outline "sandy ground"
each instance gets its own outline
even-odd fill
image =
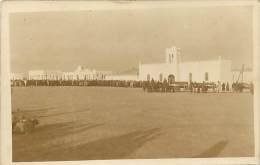
[[[25,115],[35,117],[39,119],[40,123],[32,133],[23,135],[19,134],[13,134],[13,161],[20,161],[74,160],[101,159],[130,159],[134,158],[143,159],[148,158],[213,157],[241,157],[254,155],[253,114],[253,97],[250,93],[236,94],[231,93],[215,94],[165,93],[145,93],[140,89],[120,88],[98,87],[39,87],[35,88],[13,88],[12,102],[13,110],[19,108],[23,111]]]

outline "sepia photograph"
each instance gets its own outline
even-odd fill
[[[259,90],[257,69],[259,65],[259,55],[255,35],[259,34],[257,30],[257,0],[246,3],[206,3],[170,1],[156,2],[149,1],[137,2],[124,1],[100,2],[26,2],[28,1],[3,3],[1,67],[2,72],[1,83],[1,119],[2,145],[2,156],[14,163],[31,162],[74,161],[123,160],[191,160],[228,160],[238,162],[258,163],[258,113]]]

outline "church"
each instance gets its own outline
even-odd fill
[[[167,81],[170,75],[175,81],[198,82],[218,82],[218,81],[226,83],[227,82],[232,83],[232,71],[231,64],[232,64],[231,60],[222,59],[220,55],[216,60],[191,61],[183,62],[180,59],[180,50],[176,47],[166,48],[166,56],[165,63],[145,64],[139,64],[139,79],[144,81],[149,80],[162,81],[167,78]]]

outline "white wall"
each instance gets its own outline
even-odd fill
[[[157,81],[160,79],[160,74],[164,75],[163,76],[163,80],[164,78],[168,79],[168,77],[171,73],[172,74],[175,76],[175,80],[178,81],[177,73],[175,68],[178,67],[172,64],[161,63],[163,64],[141,64],[139,67],[139,80],[147,80],[147,75],[150,74],[150,79],[153,79]]]
[[[46,76],[46,75],[44,70],[33,70],[28,72],[29,78],[29,80],[44,80]]]
[[[220,79],[221,83],[227,83],[227,81],[230,85],[232,82],[232,69],[231,64],[233,63],[229,60],[221,60],[220,65]]]
[[[221,58],[217,60],[203,61],[196,61],[179,63],[179,65],[173,64],[161,63],[163,64],[143,64],[139,65],[139,79],[142,80],[147,80],[147,74],[150,74],[151,78],[158,81],[161,73],[163,74],[163,79],[165,78],[167,79],[170,74],[176,75],[175,76],[175,80],[178,81],[189,81],[189,73],[192,73],[192,81],[201,82],[205,81],[208,82],[215,82],[219,81],[223,82],[227,82],[231,83],[232,82],[231,61],[229,60],[222,60]],[[207,71],[208,75],[208,81],[205,80],[205,75]]]
[[[194,62],[188,62],[180,63],[180,80],[183,81],[189,81],[189,73],[192,73],[192,81],[201,82],[206,81],[205,78],[205,73],[208,72],[208,82],[215,82],[219,80],[220,78],[219,73],[220,68],[219,61],[196,61]]]
[[[11,73],[10,77],[12,81],[13,80],[23,80],[25,77],[23,73]]]
[[[29,78],[29,80],[47,80],[45,79],[50,80],[58,80],[62,78],[62,72],[60,71],[51,71],[37,70],[33,70],[28,72]]]
[[[131,80],[135,81],[139,80],[138,77],[138,75],[109,75],[104,79],[109,80],[127,80],[125,81]]]

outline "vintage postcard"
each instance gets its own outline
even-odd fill
[[[8,164],[141,164],[259,164],[259,41],[259,1],[253,1],[89,1],[8,1],[2,3],[1,36],[1,163]]]

